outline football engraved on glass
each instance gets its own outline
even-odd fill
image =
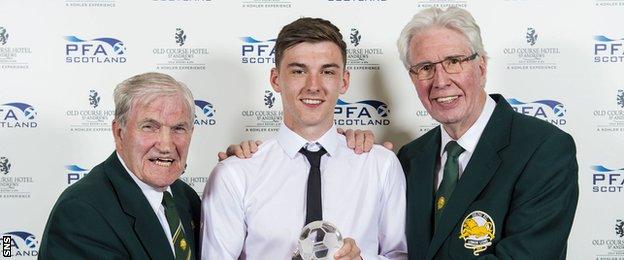
[[[343,246],[343,238],[336,226],[329,222],[320,220],[322,221],[315,221],[310,223],[303,228],[298,241],[298,252],[303,260],[318,260],[333,259],[334,254]]]

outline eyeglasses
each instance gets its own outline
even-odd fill
[[[450,74],[456,74],[462,72],[463,69],[461,65],[464,62],[474,60],[479,54],[475,52],[475,53],[467,57],[463,56],[457,56],[449,57],[443,60],[436,62],[428,62],[415,65],[409,68],[409,72],[414,75],[416,75],[419,80],[427,80],[433,78],[436,71],[436,65],[440,63],[446,72]]]

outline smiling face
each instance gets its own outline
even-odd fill
[[[422,103],[430,115],[437,121],[441,123],[452,137],[457,139],[467,131],[478,118],[485,103],[486,93],[484,89],[486,78],[486,64],[484,59],[480,56],[474,60],[461,63],[463,70],[458,74],[448,74],[440,64],[435,65],[435,74],[432,79],[424,80],[419,80],[416,75],[410,74],[410,76]],[[460,33],[450,29],[438,27],[432,27],[415,34],[411,39],[409,49],[409,62],[413,65],[425,62],[436,62],[452,56],[462,55],[467,57],[473,53],[466,37]]]
[[[186,102],[182,95],[162,95],[151,99],[144,98],[133,101],[132,106],[128,113],[126,125],[122,127],[117,121],[113,122],[113,130],[117,151],[130,171],[143,182],[159,190],[164,190],[176,180],[184,171],[193,128]]]
[[[292,130],[308,140],[316,139],[326,132],[332,126],[334,118],[334,108],[339,95],[346,92],[349,82],[349,72],[344,69],[343,58],[339,47],[334,43],[327,41],[314,43],[304,42],[295,45],[285,51],[279,67],[272,69],[270,80],[274,90],[281,94],[284,113],[284,124]]]

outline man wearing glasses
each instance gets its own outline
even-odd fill
[[[463,9],[452,7],[445,10],[433,7],[418,12],[402,31],[398,41],[399,54],[415,87],[420,100],[430,115],[441,125],[399,149],[398,157],[406,175],[407,189],[406,230],[409,259],[565,259],[567,242],[578,201],[578,169],[575,144],[570,135],[543,121],[514,112],[503,96],[498,94],[486,95],[485,88],[487,69],[487,54],[483,47],[479,27],[470,13]],[[360,131],[346,131],[347,141],[365,151],[371,150],[371,134]],[[239,146],[230,146],[228,154],[245,155],[253,151],[253,143],[243,143]]]
[[[470,13],[463,9],[451,7],[445,10],[434,8],[426,9],[416,14],[403,30],[398,41],[399,53],[422,103],[431,116],[442,124],[401,148],[398,156],[406,174],[407,188],[407,217],[406,228],[409,259],[565,259],[567,239],[571,228],[578,198],[576,148],[571,136],[548,123],[515,112],[500,94],[487,95],[484,89],[487,75],[487,55],[483,47],[479,28]]]

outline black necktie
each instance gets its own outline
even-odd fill
[[[319,220],[322,220],[322,211],[321,188],[321,182],[320,163],[322,155],[326,153],[325,149],[321,148],[319,151],[313,152],[309,151],[303,147],[299,152],[306,156],[310,164],[310,169],[308,178],[307,187],[306,219],[305,223],[306,225],[311,222]]]

